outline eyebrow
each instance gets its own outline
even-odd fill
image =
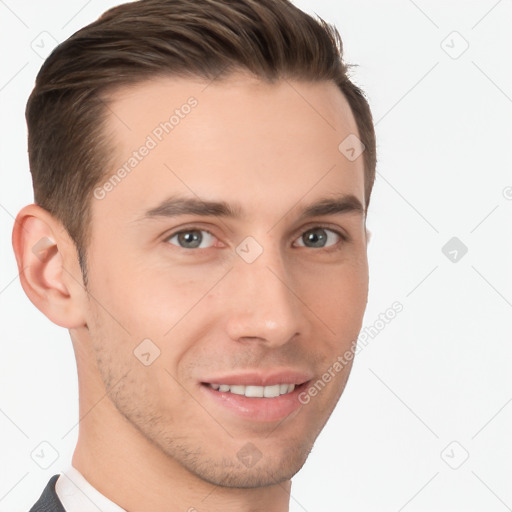
[[[177,196],[166,199],[156,206],[146,211],[139,220],[144,220],[162,217],[174,217],[182,215],[213,216],[236,219],[245,218],[243,209],[239,203],[228,203],[224,201],[212,201],[195,198],[175,197]],[[365,210],[360,200],[355,196],[351,194],[338,195],[338,196],[322,198],[311,204],[305,206],[300,213],[299,220],[303,220],[311,217],[327,215],[354,213],[361,215],[365,215]]]

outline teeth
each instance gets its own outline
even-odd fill
[[[264,388],[260,386],[246,386],[244,390],[244,386],[239,386],[241,389],[241,393],[238,394],[245,394],[245,396],[250,397],[263,397],[264,393]]]
[[[210,387],[221,392],[230,392],[234,394],[243,395],[247,397],[260,397],[271,398],[292,392],[295,388],[295,384],[279,384],[267,386],[255,386],[251,385],[245,386],[241,385],[209,384]]]
[[[263,396],[268,398],[271,397],[276,397],[280,395],[280,386],[279,384],[277,385],[267,386],[263,388]]]
[[[242,395],[245,394],[245,386],[239,385],[233,385],[231,386],[229,391],[234,394]]]

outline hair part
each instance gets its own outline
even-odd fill
[[[118,88],[161,76],[191,77],[209,80],[228,76],[235,71],[248,71],[260,79],[272,82],[282,79],[310,81],[333,81],[347,99],[356,121],[360,139],[364,145],[365,202],[367,209],[375,178],[376,146],[372,115],[364,93],[348,78],[349,65],[344,62],[341,37],[335,27],[300,10],[288,0],[139,0],[111,8],[94,22],[79,30],[55,48],[39,71],[34,88],[27,102],[28,150],[35,202],[61,221],[75,244],[84,281],[87,285],[86,249],[89,241],[93,190],[113,165],[112,139],[104,131],[105,121],[109,113],[109,99]]]

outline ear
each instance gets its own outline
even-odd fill
[[[26,294],[33,304],[53,322],[58,325],[70,329],[86,326],[85,317],[86,292],[84,287],[76,249],[74,243],[61,223],[47,211],[34,203],[23,208],[18,214],[13,228],[12,241],[18,267],[21,284]]]

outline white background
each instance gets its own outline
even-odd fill
[[[375,117],[378,145],[378,171],[367,224],[373,234],[369,248],[370,296],[363,326],[370,326],[397,300],[405,308],[359,352],[346,391],[303,468],[293,480],[290,511],[512,511],[512,392],[511,365],[512,261],[511,223],[512,217],[512,109],[511,32],[512,6],[510,0],[454,1],[358,1],[297,0],[296,5],[335,24],[341,32],[348,62],[357,64],[352,77],[366,92]],[[36,500],[50,477],[69,463],[78,433],[78,397],[74,355],[67,331],[50,323],[27,299],[20,286],[10,241],[13,218],[21,207],[33,201],[26,149],[25,104],[43,60],[33,48],[43,36],[47,48],[62,40],[119,2],[102,0],[30,1],[0,0],[0,128],[0,313],[1,317],[0,398],[0,512],[26,512]],[[58,451],[58,459],[44,471],[30,455],[45,440]],[[469,249],[453,263],[441,249],[454,236]]]

